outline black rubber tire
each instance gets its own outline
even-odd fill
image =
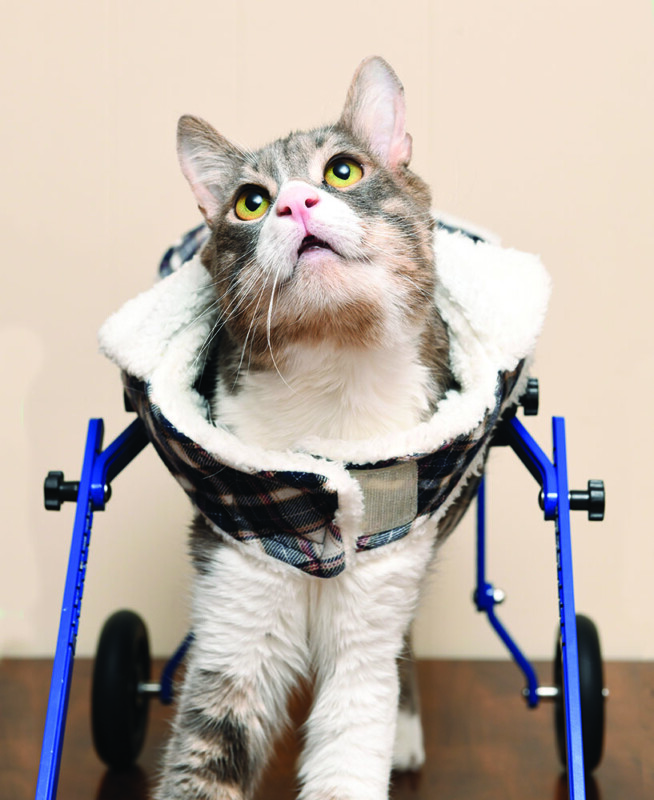
[[[598,766],[602,758],[604,742],[605,718],[605,707],[603,668],[598,630],[590,618],[582,615],[576,615],[582,726],[585,771],[589,774]],[[554,663],[554,684],[560,691],[555,703],[555,728],[558,753],[561,763],[565,768],[567,747],[563,690],[563,670],[561,642],[558,638]]]
[[[98,756],[109,767],[116,770],[125,769],[133,764],[141,752],[146,735],[149,705],[149,696],[138,691],[139,683],[149,682],[151,663],[148,632],[142,619],[133,611],[123,610],[115,613],[105,622],[98,643],[92,681],[91,716],[93,741]]]

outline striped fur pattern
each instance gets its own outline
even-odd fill
[[[206,344],[208,386],[213,385],[213,416],[243,439],[267,448],[310,448],[312,439],[362,439],[414,426],[427,417],[453,381],[448,364],[448,333],[433,304],[435,280],[429,190],[408,168],[412,142],[405,130],[403,88],[387,62],[373,57],[363,62],[354,76],[341,117],[335,125],[292,134],[255,152],[243,152],[199,118],[182,117],[178,131],[179,160],[211,232],[202,257],[215,283],[221,321]],[[326,581],[249,556],[218,537],[214,529],[199,517],[192,528],[191,550],[196,570],[192,622],[195,636],[156,800],[240,800],[251,797],[276,735],[286,723],[287,696],[296,683],[312,682],[315,692],[299,768],[300,800],[382,800],[387,797],[391,767],[418,768],[424,759],[415,686],[409,665],[406,634],[417,605],[421,583],[433,554],[435,528],[429,518],[419,521],[412,535],[379,549],[351,569]]]

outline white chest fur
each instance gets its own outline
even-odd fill
[[[219,383],[214,412],[215,420],[228,426],[238,437],[250,443],[273,449],[303,448],[312,437],[358,440],[410,428],[426,417],[434,391],[429,371],[419,363],[416,343],[396,342],[376,349],[337,349],[327,344],[316,346],[296,346],[286,360],[282,371],[251,372],[244,376],[238,393],[232,395]]]

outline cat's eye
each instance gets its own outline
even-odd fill
[[[260,187],[252,186],[246,186],[238,194],[234,209],[236,216],[240,219],[246,221],[255,220],[261,218],[266,212],[270,205],[270,199],[266,190]]]
[[[354,184],[361,180],[363,176],[363,168],[351,158],[340,156],[331,160],[325,169],[324,178],[327,184],[335,188],[344,188]]]

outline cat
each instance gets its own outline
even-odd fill
[[[293,133],[254,152],[243,151],[197,117],[183,116],[178,123],[178,152],[181,168],[211,234],[200,256],[215,285],[221,320],[207,345],[214,357],[209,365],[213,420],[249,443],[272,449],[329,450],[329,442],[364,440],[413,427],[430,416],[444,393],[455,385],[449,365],[449,333],[433,302],[436,279],[430,191],[409,168],[413,141],[405,130],[404,89],[392,68],[378,56],[362,61],[352,80],[340,119],[333,126]],[[387,798],[392,767],[417,769],[425,759],[407,633],[434,547],[435,535],[407,537],[327,581],[248,556],[198,516],[191,527],[191,551],[195,568],[192,617],[194,637],[156,799],[243,800],[252,796],[276,735],[287,722],[287,697],[296,684],[310,680],[315,691],[299,767],[300,800],[380,800]]]

